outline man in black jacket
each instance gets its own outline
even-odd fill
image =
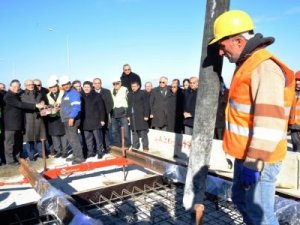
[[[142,144],[144,152],[149,150],[148,131],[148,121],[150,112],[149,105],[147,101],[147,97],[145,91],[141,90],[139,85],[137,81],[131,84],[132,92],[128,92],[128,105],[127,116],[129,117],[131,125],[132,133],[132,148],[137,149],[139,149],[140,145],[139,140],[140,137],[142,140]]]
[[[194,134],[193,133],[193,128],[195,113],[196,100],[197,96],[198,84],[198,77],[191,77],[190,80],[190,88],[185,92],[184,101],[184,122],[183,120],[184,128],[184,133],[190,135]]]
[[[141,88],[141,80],[139,75],[135,73],[133,73],[129,64],[124,64],[123,67],[123,72],[120,78],[121,80],[122,86],[126,87],[130,93],[131,91],[132,93],[131,84],[131,83],[136,82],[138,83]]]
[[[101,96],[95,92],[92,92],[92,83],[89,81],[85,81],[83,84],[83,92],[82,98],[83,102],[82,107],[82,126],[84,133],[84,135],[86,142],[88,152],[87,153],[87,157],[95,157],[95,149],[99,160],[104,154],[103,141],[103,137],[101,128],[105,125],[105,107],[104,102]],[[96,145],[95,147],[94,142]]]
[[[104,126],[101,127],[103,138],[103,145],[106,152],[108,152],[110,148],[110,145],[112,138],[110,138],[110,134],[111,118],[110,116],[113,108],[113,99],[110,90],[107,89],[102,87],[102,82],[100,78],[94,78],[93,83],[94,90],[95,92],[100,94],[104,102],[105,108],[105,122]]]
[[[7,92],[4,83],[0,83],[0,165],[3,164],[5,164],[4,147],[4,120],[3,116],[4,108],[4,103],[3,99],[5,95]]]
[[[6,164],[13,165],[18,164],[18,154],[20,153],[20,149],[22,149],[23,138],[24,124],[24,109],[33,110],[36,108],[41,108],[45,105],[42,103],[37,103],[39,104],[21,102],[20,95],[20,82],[17,80],[12,80],[10,84],[9,90],[4,97],[5,106],[4,113],[5,140],[5,150]]]

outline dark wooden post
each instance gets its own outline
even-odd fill
[[[207,45],[213,37],[213,23],[218,16],[229,9],[230,0],[207,0],[203,39],[200,70],[199,75],[199,86],[197,96],[192,143],[192,147],[190,155],[184,193],[183,202],[186,209],[194,209],[198,215],[202,215],[204,208],[202,205],[206,188],[206,180],[210,158],[210,154],[211,150],[216,118],[217,107],[218,103],[218,98],[220,87],[220,80],[223,60],[218,53],[218,45]],[[201,224],[202,216],[198,217],[198,224]]]

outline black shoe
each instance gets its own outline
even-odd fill
[[[72,161],[72,165],[79,164],[85,162],[85,159],[82,159],[76,158]]]
[[[68,154],[66,153],[64,153],[60,156],[63,158],[67,158],[68,156]]]
[[[91,153],[87,155],[87,158],[94,157],[96,156],[96,153]]]
[[[62,154],[61,153],[57,153],[54,157],[54,158],[58,158],[62,156]]]
[[[98,159],[102,159],[104,155],[104,153],[98,153],[97,156]]]

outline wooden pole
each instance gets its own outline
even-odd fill
[[[188,210],[196,210],[196,215],[197,225],[201,224],[204,208],[203,204],[206,187],[206,179],[208,171],[214,131],[220,85],[220,80],[223,60],[218,54],[218,45],[208,45],[209,41],[213,38],[213,24],[215,19],[224,12],[229,9],[229,0],[207,0],[203,39],[202,46],[201,62],[199,76],[199,86],[197,95],[192,142],[192,148],[189,158],[188,169],[185,186],[183,201],[184,207]]]
[[[123,127],[121,127],[121,137],[122,149],[122,153],[123,157],[127,158],[126,157],[126,153],[125,144],[125,128]],[[126,181],[126,168],[124,164],[123,167],[123,172],[124,176],[123,180]]]
[[[47,160],[45,146],[45,140],[43,139],[41,139],[42,151],[43,163],[44,167],[44,171],[48,170],[47,169]]]

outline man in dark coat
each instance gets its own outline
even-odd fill
[[[159,83],[159,87],[153,89],[151,94],[150,97],[150,112],[151,110],[150,118],[152,118],[152,126],[154,129],[167,131],[166,130],[167,126],[168,108],[167,110],[168,104],[167,105],[168,97],[171,93],[169,88],[167,85],[168,81],[167,77],[162,76],[160,79]]]
[[[4,113],[5,138],[5,150],[6,164],[15,165],[18,163],[18,154],[20,153],[20,149],[22,149],[23,140],[24,122],[24,110],[35,110],[35,108],[42,108],[44,104],[38,103],[40,104],[21,102],[20,95],[20,82],[17,80],[12,80],[10,84],[10,89],[4,97],[5,106]]]
[[[183,127],[183,107],[184,95],[181,88],[180,87],[178,82],[173,80],[172,84],[171,85],[171,93],[168,98],[168,105],[167,110],[168,108],[167,127],[167,131],[172,132],[178,133],[182,133]]]
[[[4,83],[0,83],[0,165],[3,164],[5,164],[4,145],[4,114],[3,116],[4,110],[4,103],[3,99],[5,95],[7,92]]]
[[[113,100],[110,90],[107,89],[102,87],[102,82],[100,78],[95,78],[93,81],[93,85],[94,89],[93,91],[100,94],[104,102],[105,108],[105,122],[104,126],[101,127],[103,138],[103,145],[105,152],[108,152],[110,149],[110,145],[112,138],[110,137],[111,123],[111,115],[113,107],[114,107]]]
[[[225,129],[225,111],[227,104],[228,98],[228,94],[229,90],[228,90],[223,82],[221,82],[220,87],[219,98],[218,102],[218,106],[217,110],[215,128],[214,135],[214,139],[223,140],[223,136]]]
[[[139,82],[138,83],[141,88],[141,80],[139,75],[133,72],[132,72],[131,68],[129,64],[124,64],[123,67],[123,72],[120,78],[121,80],[122,86],[126,87],[130,93],[132,91],[131,87],[131,83],[135,82]]]
[[[104,154],[103,141],[103,137],[101,129],[105,124],[105,107],[104,102],[101,96],[95,92],[92,92],[92,83],[86,80],[83,84],[83,90],[84,92],[82,100],[83,100],[82,105],[82,126],[84,133],[85,138],[88,152],[87,153],[87,157],[94,157],[95,155],[94,151],[95,149],[98,156],[98,160],[102,158]],[[94,140],[96,144],[94,147]]]
[[[38,110],[25,110],[25,132],[23,137],[23,141],[26,142],[25,148],[30,161],[36,160],[35,155],[36,153],[40,157],[42,157],[42,144],[41,140],[46,140],[46,133],[44,121],[41,116]],[[24,85],[25,85],[24,93],[21,96],[21,101],[28,103],[33,103],[35,104],[42,101],[44,102],[48,101],[43,97],[47,96],[42,96],[41,92],[37,91],[32,80],[26,80]]]
[[[141,136],[143,148],[144,152],[149,150],[148,131],[148,122],[150,112],[145,91],[141,90],[140,91],[140,86],[137,81],[136,81],[131,84],[131,86],[132,92],[128,92],[128,109],[127,113],[130,120],[132,132],[132,137],[133,141],[132,148],[137,149],[139,149],[140,146],[139,139]]]
[[[146,82],[144,86],[145,86],[145,89],[144,90],[146,94],[146,98],[147,96],[146,101],[148,102],[149,108],[150,110],[150,98],[152,91],[153,86],[151,82],[149,81],[147,82]],[[151,128],[152,120],[149,116],[148,123],[149,128]]]
[[[185,92],[184,101],[184,122],[183,120],[184,128],[184,133],[190,135],[192,135],[193,131],[194,120],[195,112],[196,100],[197,96],[198,84],[198,77],[191,77],[190,80],[190,88]]]

